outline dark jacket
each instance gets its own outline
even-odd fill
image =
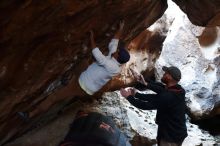
[[[163,84],[159,83],[152,82],[148,82],[147,88],[157,93],[158,94],[143,94],[137,93],[136,92],[135,97],[131,96],[127,97],[127,98],[130,103],[138,108],[145,110],[157,110],[156,121],[158,125],[158,129],[157,138],[159,140],[163,139],[169,142],[173,142],[177,143],[181,142],[185,139],[187,135],[186,123],[185,112],[186,114],[185,94],[185,90],[179,85],[178,84],[172,87],[166,88]]]
[[[111,146],[131,146],[125,136],[115,124],[113,120],[109,117],[96,112],[90,112],[88,113],[81,111],[79,112],[78,112],[73,122],[70,127],[69,131],[59,146]]]

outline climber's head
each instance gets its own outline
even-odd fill
[[[122,40],[121,42],[120,40],[117,51],[113,54],[113,57],[117,59],[117,60],[120,64],[124,64],[128,62],[130,59],[130,55],[126,48],[125,49],[125,44]]]

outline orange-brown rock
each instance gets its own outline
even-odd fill
[[[91,51],[88,42],[88,31],[92,29],[95,33],[95,37],[98,45],[102,51],[106,52],[107,44],[113,35],[120,20],[125,19],[125,30],[123,37],[127,43],[162,16],[167,7],[166,1],[162,0],[155,1],[143,0],[139,1],[131,0],[109,1],[92,0],[88,1],[68,0],[64,1],[54,0],[47,0],[43,1],[31,0],[20,1],[14,0],[2,0],[0,3],[0,68],[0,95],[1,99],[0,106],[0,143],[2,144],[13,137],[22,133],[30,127],[30,124],[19,123],[19,119],[15,116],[17,111],[28,111],[35,108],[42,101],[52,92],[56,92],[61,88],[67,87],[61,84],[61,80],[71,77],[71,73],[75,77],[86,68],[88,64],[92,62]],[[74,86],[71,91],[67,92],[74,92]]]
[[[29,111],[36,108],[39,104],[47,100],[53,101],[55,96],[52,95],[64,89],[63,96],[69,96],[74,92],[75,87],[71,85],[77,82],[77,76],[92,62],[91,49],[88,40],[88,30],[94,30],[97,43],[103,52],[107,52],[107,45],[114,33],[120,20],[125,19],[125,31],[122,38],[128,43],[142,32],[149,26],[162,16],[167,7],[167,0],[138,0],[121,0],[113,1],[91,0],[46,0],[42,1],[36,0],[1,0],[0,3],[0,101],[0,145],[20,135],[34,126],[37,120],[28,123],[24,123],[16,116],[16,112],[21,111]],[[211,1],[207,0],[197,1],[180,1],[174,0],[188,16],[193,23],[201,26],[210,25],[219,25],[219,15],[220,3],[216,0]],[[154,48],[160,49],[162,42],[164,38],[157,34],[150,32],[145,33],[139,38],[140,43],[135,43],[141,48],[147,46],[149,53],[155,53]],[[111,90],[121,87],[127,83],[117,77],[104,88]],[[142,41],[146,35],[149,40],[145,40],[142,45]],[[67,79],[73,78],[71,82]],[[65,103],[58,103],[61,105]]]
[[[209,46],[213,44],[217,39],[218,36],[217,33],[218,32],[216,27],[206,27],[202,33],[198,38],[199,42],[201,46]]]

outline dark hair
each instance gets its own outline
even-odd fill
[[[117,60],[120,64],[124,64],[128,62],[130,59],[130,55],[128,51],[126,51],[128,50],[124,48],[120,48],[118,53],[118,57]]]
[[[177,67],[173,66],[168,67],[164,66],[163,65],[162,70],[170,74],[174,80],[179,81],[180,81],[181,77],[181,72]]]

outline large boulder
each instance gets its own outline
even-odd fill
[[[21,1],[15,0],[1,0],[0,3],[0,47],[1,51],[0,58],[0,96],[1,100],[0,105],[0,145],[21,135],[33,127],[37,122],[37,120],[30,123],[24,123],[16,116],[16,112],[33,110],[46,99],[53,101],[54,94],[62,89],[66,89],[62,96],[70,96],[74,91],[75,87],[72,83],[77,82],[77,77],[92,61],[91,50],[88,39],[88,31],[92,29],[95,33],[95,37],[100,48],[105,54],[107,45],[116,30],[118,24],[121,19],[125,19],[125,31],[123,35],[124,40],[128,44],[133,56],[131,62],[124,67],[122,74],[107,84],[106,89],[110,90],[114,90],[131,83],[133,80],[129,76],[127,68],[135,66],[139,72],[144,71],[145,75],[150,76],[154,74],[154,64],[160,54],[167,30],[173,20],[168,22],[167,24],[162,21],[158,22],[159,27],[150,27],[147,31],[146,29],[162,16],[167,7],[167,0],[161,0],[154,1],[144,0],[139,1],[133,0],[107,1],[95,0],[87,1],[65,0],[67,1],[51,0],[42,1],[30,0]],[[208,1],[196,2],[175,1],[188,16],[194,24],[213,26],[219,25],[219,2],[216,0],[211,2]],[[206,32],[200,38],[200,45],[206,46],[213,43],[217,37],[219,31],[215,28],[206,29],[208,33],[213,32],[212,39],[208,39]],[[219,82],[214,83],[212,93],[210,87],[214,78],[203,77],[209,81],[206,88],[215,98],[215,103],[219,103]],[[208,67],[206,74],[219,74],[219,70],[214,69],[220,64],[217,57]],[[205,96],[212,110],[213,105],[208,95],[196,90],[195,94]],[[54,113],[67,103],[60,102],[55,110],[48,111]],[[40,118],[49,120],[52,114],[45,115],[41,112]],[[185,29],[191,32],[192,27],[187,23]],[[201,62],[207,66],[207,59],[203,58]],[[219,108],[213,108],[216,109],[214,113],[219,113]],[[194,50],[190,54],[196,54],[199,52]],[[192,8],[197,8],[200,11],[196,12]],[[183,5],[186,5],[188,9],[184,9]],[[207,8],[203,13],[204,7]],[[187,41],[184,45],[188,45]],[[174,11],[173,15],[177,14]],[[135,40],[132,39],[138,36]],[[141,64],[146,61],[144,65]],[[72,79],[71,83],[68,81]]]
[[[77,77],[92,61],[91,49],[89,44],[88,33],[92,29],[95,33],[95,38],[98,45],[105,54],[108,43],[112,37],[116,30],[120,20],[125,19],[125,30],[123,36],[123,40],[127,43],[162,16],[167,7],[166,1],[162,0],[154,1],[142,0],[138,2],[134,0],[106,1],[91,0],[89,1],[67,0],[63,1],[57,0],[47,0],[43,1],[29,0],[22,1],[12,0],[2,0],[0,3],[0,37],[1,35],[0,46],[1,51],[0,58],[0,95],[1,99],[0,106],[0,145],[14,136],[19,135],[24,132],[28,124],[23,124],[19,122],[16,116],[16,112],[21,111],[28,111],[36,108],[39,103],[44,101],[49,94],[52,101],[53,94],[59,90],[71,86],[70,90],[62,94],[62,96],[70,96],[74,91],[74,86],[70,84],[68,80],[72,78],[72,83],[77,82]],[[122,82],[120,85],[126,83]]]
[[[220,90],[219,85],[220,76],[219,72],[220,68],[219,60],[220,34],[220,29],[217,27],[201,27],[193,25],[189,20],[184,13],[176,11],[175,19],[170,28],[164,43],[163,49],[160,57],[157,63],[157,67],[158,79],[162,77],[161,67],[165,65],[168,66],[177,66],[181,70],[182,74],[182,78],[180,84],[182,84],[186,90],[187,104],[190,112],[191,118],[196,119],[206,118],[215,115],[219,114]]]

